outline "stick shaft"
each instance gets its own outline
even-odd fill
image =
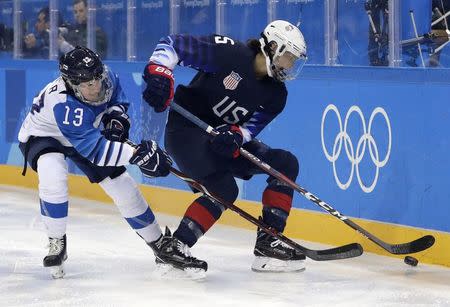
[[[241,155],[269,174],[288,185],[290,187],[326,211],[333,216],[337,218],[356,231],[368,239],[389,252],[395,254],[407,254],[417,252],[431,247],[434,243],[434,237],[430,236],[425,236],[414,241],[401,244],[390,244],[380,239],[363,228],[335,209],[330,205],[302,187],[283,174],[278,171],[257,157],[241,147],[240,152]],[[201,128],[211,135],[217,135],[218,133],[215,129],[196,116],[174,102],[172,102],[171,107],[175,111]]]

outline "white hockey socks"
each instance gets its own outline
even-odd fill
[[[39,181],[39,192],[41,213],[41,217],[44,224],[49,238],[62,238],[66,232],[66,227],[68,211],[68,188],[67,184],[68,168],[63,154],[59,153],[48,153],[39,157],[37,164],[37,169]]]
[[[157,240],[162,234],[159,226],[152,211],[140,192],[137,184],[131,176],[126,172],[116,178],[112,179],[108,177],[99,183],[104,190],[114,201],[122,215],[132,228],[148,243]]]

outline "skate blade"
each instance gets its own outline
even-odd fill
[[[301,260],[291,261],[292,260],[285,261],[277,259],[265,257],[256,257],[251,267],[252,271],[259,272],[271,272],[275,273],[300,272],[305,271],[305,261]]]
[[[206,278],[206,273],[204,270],[196,268],[188,268],[183,270],[176,268],[169,264],[156,264],[156,270],[154,271],[154,275],[160,278],[165,279],[198,280]]]
[[[57,266],[49,267],[51,274],[53,279],[61,279],[65,276],[65,272],[64,265],[60,265],[62,266]]]

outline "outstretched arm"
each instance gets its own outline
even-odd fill
[[[225,65],[224,61],[230,58],[224,55],[230,55],[234,50],[235,42],[231,39],[221,35],[197,36],[179,34],[163,37],[159,42],[150,58],[149,62],[160,65],[172,70],[178,65],[189,67],[205,72],[215,72]]]
[[[174,83],[173,70],[176,65],[191,67],[200,71],[207,72],[212,72],[219,71],[222,67],[230,65],[227,61],[234,58],[233,54],[236,50],[234,41],[230,38],[219,35],[202,36],[180,35],[172,35],[162,38],[159,42],[150,58],[150,60],[144,70],[143,78],[147,85],[143,93],[143,97],[146,102],[158,112],[163,112],[170,103],[174,95]]]
[[[145,176],[152,177],[167,176],[172,162],[169,156],[153,141],[148,141],[144,140],[138,145],[131,145],[126,139],[121,142],[108,140],[101,134],[99,129],[94,126],[95,117],[92,111],[88,107],[75,106],[68,104],[58,104],[54,110],[54,115],[60,130],[73,146],[75,150],[94,164],[102,167],[109,166],[122,166],[130,164],[136,164]]]
[[[99,166],[120,166],[129,164],[129,161],[134,152],[134,148],[127,144],[108,140],[100,133],[100,129],[95,125],[96,119],[95,114],[87,107],[80,105],[65,103],[59,103],[53,109],[56,122],[61,132],[72,145],[76,151],[93,163]]]

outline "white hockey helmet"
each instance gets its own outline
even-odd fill
[[[301,32],[297,27],[286,21],[282,20],[275,20],[267,25],[263,32],[261,34],[260,42],[262,51],[266,59],[267,71],[269,76],[279,81],[293,80],[297,77],[301,70],[307,59],[306,52],[306,44],[303,36]]]

